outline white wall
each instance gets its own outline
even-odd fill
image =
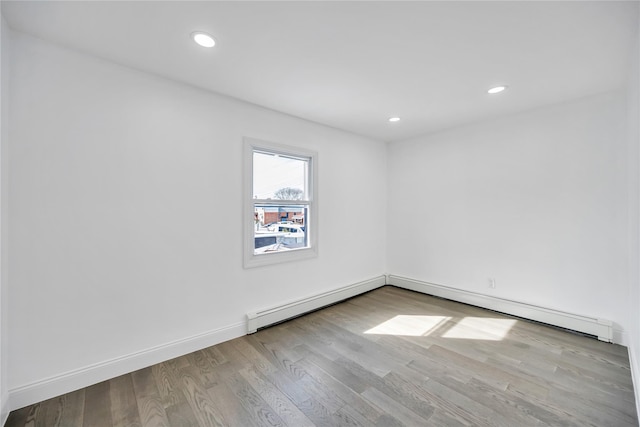
[[[192,88],[51,45],[15,32],[11,49],[9,212],[11,223],[9,263],[10,310],[9,385],[13,395],[40,384],[45,379],[220,328],[235,336],[244,332],[245,313],[374,277],[385,272],[386,148],[384,144]],[[242,136],[312,149],[319,152],[320,254],[313,260],[248,270],[242,269]]]
[[[637,34],[635,45],[631,54],[631,62],[627,93],[628,141],[629,153],[628,157],[629,167],[629,269],[630,288],[629,309],[631,315],[629,326],[629,352],[636,393],[636,406],[640,414],[640,33]]]
[[[7,99],[9,76],[8,63],[9,41],[9,30],[3,18],[0,14],[0,196],[0,316],[0,425],[4,425],[9,409],[7,380],[8,364],[8,309],[7,284],[6,245],[7,241],[6,188],[7,182],[6,175],[8,171],[6,165],[8,158],[6,150],[8,139],[8,108]]]
[[[388,273],[456,288],[565,311],[608,319],[615,322],[614,340],[625,341],[622,330],[629,322],[627,304],[629,293],[627,272],[627,183],[626,106],[623,92],[604,95],[515,115],[389,145]],[[489,278],[495,278],[497,287],[489,289]]]

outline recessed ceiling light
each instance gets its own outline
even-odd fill
[[[489,89],[488,92],[490,94],[494,94],[499,93],[507,89],[507,86],[497,86]]]
[[[199,45],[205,47],[211,47],[215,46],[216,42],[212,36],[206,33],[198,31],[191,34],[192,37],[195,42]]]
[[[391,117],[387,120],[390,122],[396,122],[400,121],[400,117]]]

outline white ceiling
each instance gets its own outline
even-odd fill
[[[419,2],[379,1],[333,2],[197,2],[175,1],[110,2],[2,1],[2,13],[11,28],[126,65],[313,121],[385,141],[395,141],[457,125],[612,90],[624,86],[633,38],[638,28],[638,2],[593,1],[551,2]],[[219,44],[209,51],[194,44],[188,36],[195,30],[210,32]],[[485,92],[490,86],[503,83],[511,86],[507,92],[491,96]],[[397,124],[386,122],[393,114],[403,118]]]

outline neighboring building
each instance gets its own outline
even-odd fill
[[[304,220],[305,215],[304,208],[300,207],[265,207],[256,209],[257,220],[263,225],[279,222],[289,221],[304,225],[305,221]]]

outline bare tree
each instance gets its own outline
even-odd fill
[[[274,198],[284,200],[302,200],[304,194],[303,190],[296,188],[289,187],[285,187],[278,190],[274,193]]]

